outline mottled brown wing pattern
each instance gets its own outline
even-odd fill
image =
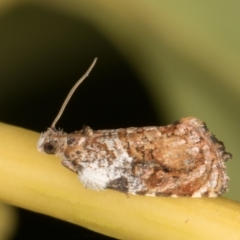
[[[131,128],[111,130],[102,130],[94,131],[88,127],[84,127],[81,131],[70,134],[60,133],[51,129],[44,133],[39,141],[39,151],[46,152],[43,146],[53,145],[52,143],[58,147],[52,153],[61,158],[64,166],[77,173],[81,182],[88,188],[99,190],[108,188],[127,193],[154,196],[186,196],[199,197],[203,196],[214,197],[219,196],[227,190],[228,182],[228,178],[225,168],[225,161],[231,158],[231,154],[225,152],[224,144],[217,140],[208,130],[205,124],[201,121],[192,117],[188,117],[167,126],[161,127],[153,127]]]
[[[230,154],[225,152],[224,145],[213,136],[208,130],[203,122],[197,119],[191,118],[185,118],[180,121],[165,127],[147,128],[138,129],[136,133],[128,135],[129,148],[128,150],[134,159],[133,164],[133,174],[143,180],[148,189],[141,194],[175,196],[194,196],[198,197],[203,196],[213,196],[221,195],[227,188],[228,178],[226,174],[224,162],[231,158]]]

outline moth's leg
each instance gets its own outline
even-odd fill
[[[74,166],[72,162],[68,160],[63,160],[62,163],[62,165],[76,173],[78,173],[79,167],[75,166]]]

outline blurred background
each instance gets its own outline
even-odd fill
[[[135,126],[165,125],[186,116],[194,116],[204,120],[211,131],[224,143],[228,151],[233,154],[233,159],[227,163],[227,169],[231,179],[228,193],[223,196],[240,202],[239,179],[240,156],[239,147],[239,129],[240,115],[238,109],[240,98],[240,45],[239,16],[240,2],[236,1],[163,1],[114,1],[108,0],[70,1],[58,0],[46,1],[42,0],[30,1],[0,1],[0,121],[39,132],[44,131],[52,122],[69,90],[88,68],[95,57],[98,57],[98,61],[89,77],[80,87],[72,98],[57,126],[68,132],[81,129],[83,124],[89,125],[94,129],[110,129]],[[1,205],[0,210],[0,231],[6,235],[3,239],[45,239],[50,236],[60,239],[111,239],[104,236],[58,220],[22,209]]]

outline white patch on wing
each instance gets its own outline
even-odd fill
[[[80,181],[82,182],[85,188],[89,188],[95,190],[101,190],[105,189],[108,182],[109,182],[109,178],[106,175],[106,171],[101,171],[101,169],[100,169],[84,168],[78,173]]]
[[[123,176],[129,179],[130,175],[131,168],[131,164],[133,160],[122,146],[121,142],[117,139],[111,140],[106,140],[105,138],[104,142],[107,146],[109,151],[111,151],[118,158],[110,160],[112,159],[106,153],[102,155],[98,151],[98,156],[96,159],[95,152],[91,152],[94,154],[92,157],[90,152],[86,152],[88,159],[93,159],[90,161],[81,161],[81,171],[79,171],[79,178],[86,188],[90,188],[96,190],[101,190],[106,188],[110,182]]]

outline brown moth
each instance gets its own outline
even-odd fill
[[[54,127],[62,114],[69,100],[76,89],[80,84],[89,74],[95,64],[97,59],[95,59],[89,69],[73,87],[69,93],[52,125],[46,132],[42,133],[37,145],[38,151],[54,155],[61,158],[63,165],[77,174],[84,187],[96,190],[113,189],[124,193],[137,194],[149,196],[194,197],[216,197],[222,194],[227,190],[229,177],[227,176],[225,168],[225,162],[231,158],[231,154],[226,152],[223,143],[217,140],[215,136],[209,131],[204,122],[194,117],[187,117],[166,126],[135,127],[123,128],[111,130],[92,130],[89,126],[84,126],[82,130],[76,131],[72,133],[66,133],[62,130],[58,130]]]

